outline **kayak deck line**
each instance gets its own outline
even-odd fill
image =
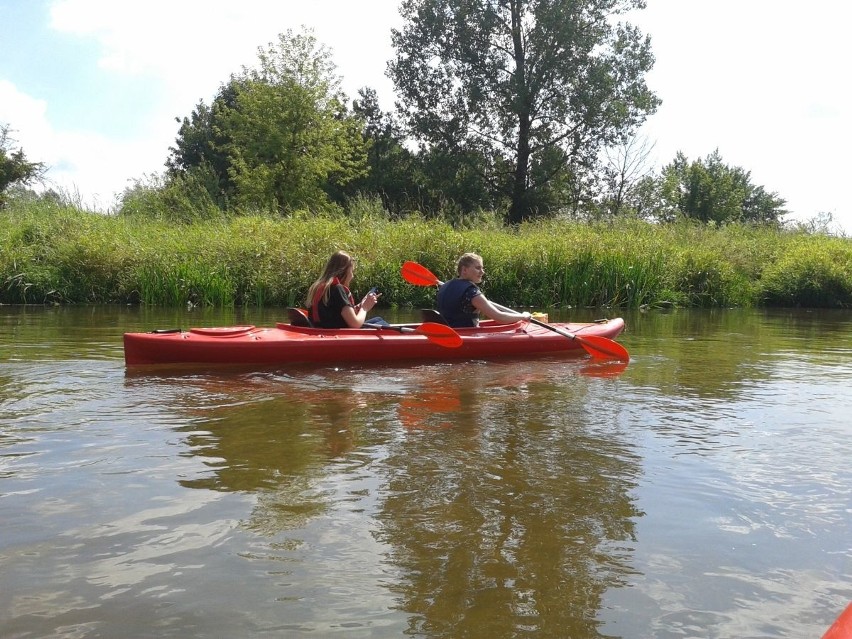
[[[485,321],[477,327],[455,329],[429,322],[397,324],[386,327],[325,329],[279,323],[272,327],[258,327],[250,324],[233,326],[191,328],[187,330],[161,330],[144,333],[124,333],[125,362],[128,367],[161,364],[229,364],[266,365],[300,363],[310,364],[415,360],[429,361],[530,356],[563,352],[583,352],[582,344],[522,319],[509,325]],[[612,338],[624,331],[624,319],[615,318],[602,323],[565,323],[552,325],[579,335]]]
[[[382,332],[373,329],[357,328],[328,329],[295,325],[287,323],[279,322],[275,328],[294,333],[300,333],[315,336],[325,336],[336,335],[340,336],[377,334],[381,336]],[[510,324],[499,324],[482,326],[478,328],[454,328],[453,330],[462,335],[468,334],[472,336],[485,334],[502,333],[525,332],[525,325],[529,326],[526,322],[520,321]],[[402,324],[391,324],[389,328],[408,328],[415,329],[423,325],[419,323],[404,323]]]

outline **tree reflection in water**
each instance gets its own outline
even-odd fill
[[[400,417],[410,436],[393,444],[383,466],[387,495],[376,518],[383,524],[378,536],[393,549],[389,561],[403,569],[404,579],[390,587],[399,595],[399,607],[410,614],[410,633],[432,636],[461,637],[568,636],[596,637],[596,617],[605,589],[619,584],[628,572],[636,511],[628,494],[638,471],[638,460],[602,426],[607,417],[582,406],[584,383],[567,389],[546,373],[522,366],[495,380],[486,370],[471,370],[477,377],[466,379],[464,371],[450,379],[421,380],[429,398],[417,396],[400,401]],[[606,368],[593,368],[594,375],[606,375]],[[434,428],[445,429],[438,437]]]
[[[348,464],[374,477],[363,515],[384,553],[373,560],[398,577],[386,583],[414,633],[446,637],[597,636],[597,616],[604,592],[628,575],[636,511],[630,493],[640,466],[618,434],[604,398],[611,382],[594,378],[616,377],[625,366],[577,361],[555,365],[537,362],[494,365],[475,363],[377,370],[368,374],[318,373],[307,378],[257,375],[236,380],[209,378],[196,408],[202,425],[185,436],[193,454],[205,457],[209,474],[181,482],[186,487],[255,493],[257,501],[247,528],[268,537],[278,537],[274,552],[288,552],[279,535],[289,530],[292,550],[310,521],[319,516],[334,517],[339,505],[328,482]]]

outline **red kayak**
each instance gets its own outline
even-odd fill
[[[850,603],[824,635],[821,639],[852,639],[852,603]]]
[[[530,356],[588,350],[593,354],[611,345],[620,353],[624,348],[610,340],[624,330],[624,319],[617,318],[591,323],[569,323],[547,324],[522,321],[511,324],[497,324],[486,320],[477,328],[452,329],[442,324],[426,323],[354,329],[320,329],[280,323],[273,328],[242,326],[129,333],[124,334],[125,363],[127,367],[163,364],[208,364],[269,365],[303,363],[349,363],[428,360],[459,360]]]

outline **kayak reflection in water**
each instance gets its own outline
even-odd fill
[[[349,254],[343,251],[337,251],[329,259],[322,274],[310,287],[306,300],[310,310],[310,318],[314,326],[321,328],[359,328],[366,323],[387,326],[387,322],[378,316],[367,320],[368,313],[376,304],[381,294],[374,289],[365,296],[360,303],[356,304],[349,288],[355,273],[355,262]]]

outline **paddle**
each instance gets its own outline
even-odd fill
[[[453,329],[446,325],[429,322],[425,322],[415,327],[390,325],[386,326],[374,324],[364,323],[361,328],[373,328],[381,330],[391,330],[402,333],[411,333],[425,336],[432,342],[444,347],[451,348],[460,347],[463,343],[460,335]]]
[[[615,359],[623,361],[629,361],[629,355],[627,350],[620,344],[608,338],[601,336],[589,335],[581,336],[561,329],[557,327],[540,321],[534,318],[530,318],[530,322],[550,330],[563,336],[576,341],[580,343],[587,352],[593,357],[604,359]]]
[[[629,361],[629,354],[623,346],[608,338],[594,335],[581,336],[540,321],[530,317],[530,322],[554,332],[581,344],[586,351],[593,357],[604,359],[615,359]],[[409,283],[420,286],[439,286],[443,283],[430,271],[425,267],[415,262],[405,261],[401,268],[401,276]],[[506,311],[512,310],[495,303],[496,308]]]
[[[459,334],[449,326],[431,322],[425,322],[415,327],[371,324],[367,323],[362,324],[362,328],[372,328],[380,330],[391,330],[401,333],[411,333],[425,336],[429,341],[448,348],[454,348],[462,346],[462,340]],[[312,327],[307,311],[299,308],[288,308],[290,323],[295,326]]]

